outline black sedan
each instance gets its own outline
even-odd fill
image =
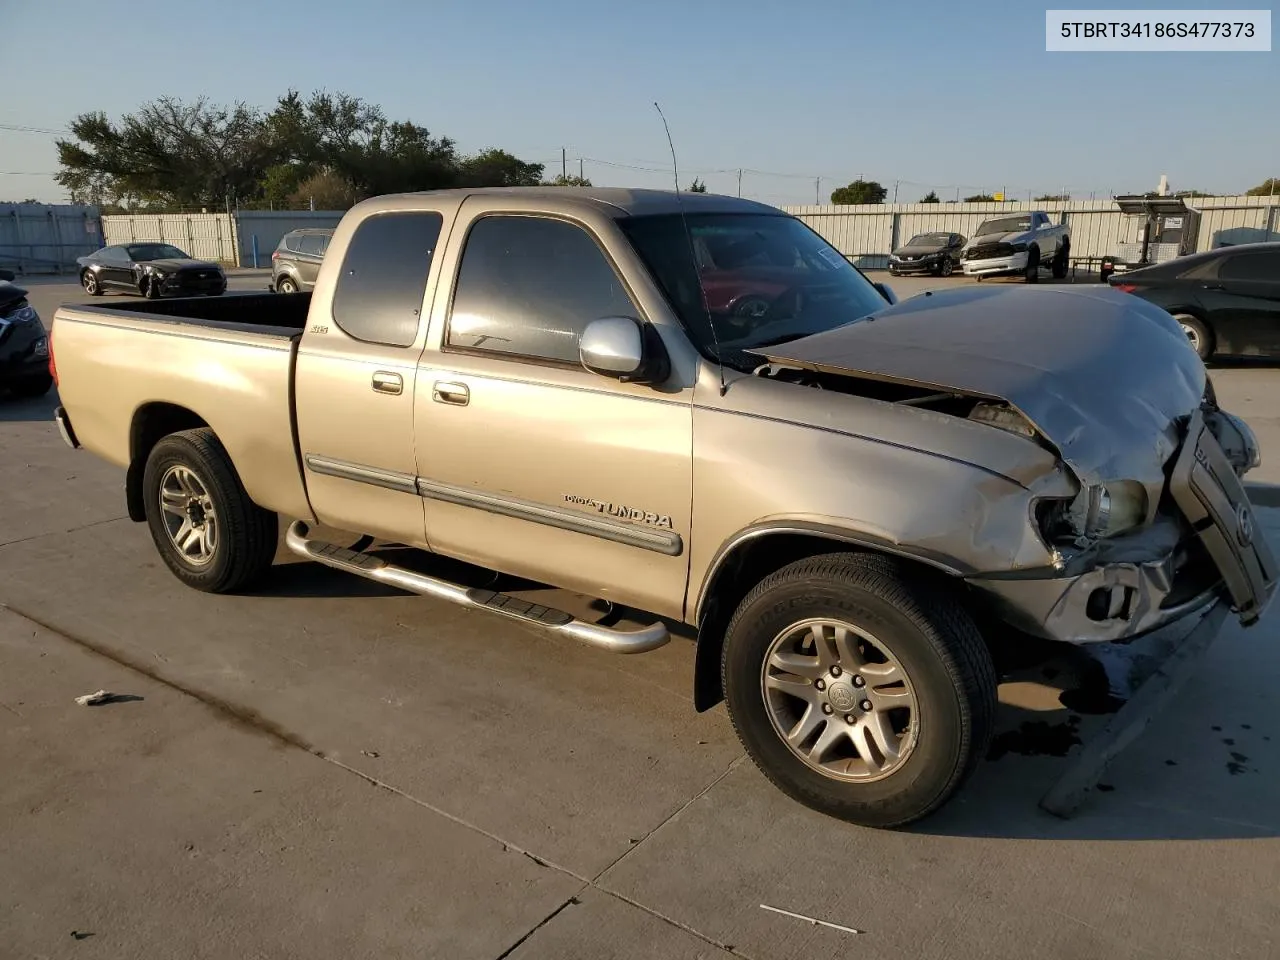
[[[26,289],[11,283],[16,277],[9,271],[0,269],[0,393],[6,391],[18,397],[34,397],[44,395],[52,387],[52,377],[49,371],[49,354],[47,334],[35,310],[28,301]]]
[[[226,289],[227,279],[219,264],[194,259],[178,248],[167,243],[141,242],[130,244],[108,246],[78,260],[81,284],[89,295],[98,296],[111,290],[140,294],[149,298],[168,296],[221,295]]]
[[[959,234],[944,232],[933,232],[916,235],[905,244],[893,250],[889,258],[889,273],[894,276],[910,273],[926,272],[938,276],[950,276],[960,259],[960,251],[965,242],[965,237]]]
[[[1136,295],[1161,307],[1173,315],[1202,359],[1218,356],[1280,358],[1280,242],[1242,244],[1191,255],[1110,277],[1108,282],[1115,288]]]

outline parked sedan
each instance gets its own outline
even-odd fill
[[[1111,286],[1140,297],[1164,308],[1173,315],[1202,359],[1218,356],[1238,356],[1280,358],[1280,242],[1244,244],[1208,251],[1137,269],[1109,279]]]
[[[896,276],[907,273],[927,272],[940,276],[950,276],[960,259],[960,251],[965,242],[965,237],[959,234],[944,232],[932,232],[917,235],[891,253],[888,267],[890,274]]]
[[[48,367],[49,359],[48,336],[36,311],[27,300],[27,290],[12,283],[14,275],[6,270],[0,270],[0,393],[7,391],[17,397],[34,397],[44,395],[53,386]]]
[[[108,246],[78,260],[81,284],[89,295],[98,296],[112,290],[138,294],[153,299],[165,296],[221,295],[227,288],[226,274],[218,264],[194,259],[177,247],[166,243],[143,242],[131,244]]]

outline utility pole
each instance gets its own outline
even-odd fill
[[[894,189],[893,200],[892,202],[896,205],[898,198],[899,181],[895,180]]]
[[[584,180],[583,167],[583,160],[580,156],[579,161],[579,180]]]
[[[566,148],[562,147],[562,181],[567,181],[567,157]]]
[[[821,177],[817,177],[815,180],[815,205],[821,205],[821,192],[820,185]]]
[[[960,196],[959,198],[960,190],[959,186],[957,186],[956,189],[956,202],[959,202]]]
[[[738,197],[741,197],[742,170],[740,167],[737,172],[738,182],[738,188],[737,193]]]

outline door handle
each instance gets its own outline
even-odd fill
[[[463,406],[469,404],[469,389],[465,384],[452,382],[436,382],[433,386],[433,400],[440,403]]]
[[[403,382],[400,374],[383,371],[376,371],[372,377],[372,389],[376,392],[392,395],[398,395],[402,393],[403,387]]]
[[[1202,288],[1206,290],[1222,291],[1226,289],[1225,285],[1218,283],[1207,283],[1202,285]]]

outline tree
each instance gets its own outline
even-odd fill
[[[847,185],[836,189],[830,195],[831,203],[837,205],[876,204],[883,203],[887,195],[887,189],[875,181],[866,181],[860,178]]]
[[[491,148],[475,156],[464,159],[461,163],[461,179],[466,185],[479,186],[536,186],[542,182],[544,165],[539,163],[526,163],[504,150]]]
[[[920,203],[939,203],[940,199],[935,191],[931,190],[925,196],[921,198]]]
[[[290,209],[345,210],[354,205],[359,198],[350,183],[343,177],[332,171],[323,171],[312,175],[303,180],[288,197],[285,206]]]
[[[546,183],[545,185],[558,186],[581,187],[591,187],[592,183],[589,179],[576,176],[557,175],[553,180]]]
[[[707,193],[706,184],[699,179],[695,178],[688,189],[688,192],[695,193]]]
[[[993,202],[995,199],[993,195],[984,193],[981,193],[965,197],[963,201],[967,203],[976,202]]]
[[[1036,202],[1067,202],[1071,199],[1070,194],[1046,194],[1035,197]]]
[[[1280,195],[1280,177],[1272,177],[1265,180],[1260,184],[1247,190],[1247,195],[1254,196],[1267,196]]]

